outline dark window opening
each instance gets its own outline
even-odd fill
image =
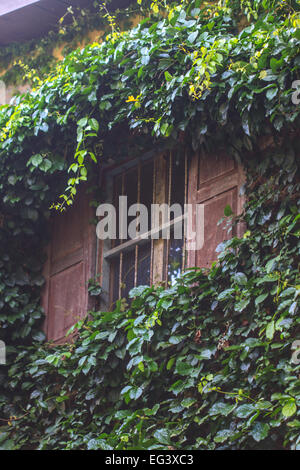
[[[150,237],[146,239],[140,238],[123,240],[119,239],[112,241],[111,250],[105,254],[105,258],[110,261],[111,275],[110,301],[112,303],[121,298],[128,298],[129,291],[134,287],[140,285],[152,285],[154,273],[157,269],[157,258],[160,264],[159,269],[161,270],[160,282],[173,283],[182,271],[184,267],[184,228],[182,232],[182,239],[174,239],[174,231],[171,223],[170,238],[162,240],[160,234],[157,240]],[[148,210],[148,231],[154,228],[151,224],[151,203],[159,204],[166,203],[170,205],[176,203],[181,205],[183,213],[186,200],[187,174],[187,163],[184,157],[177,162],[170,153],[145,163],[140,163],[133,168],[126,170],[114,177],[113,192],[113,199],[117,212],[118,221],[118,207],[119,196],[124,195],[128,196],[128,208],[133,204],[140,203],[145,205]],[[162,249],[161,243],[163,243],[163,256],[157,256],[158,249]],[[134,220],[135,216],[128,217],[128,224]],[[117,224],[117,234],[119,234],[119,228]]]

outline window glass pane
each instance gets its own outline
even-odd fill
[[[138,251],[138,260],[137,281],[137,285],[149,285],[150,283],[150,275],[151,253],[151,244],[149,241],[149,243],[139,246]]]
[[[119,299],[119,278],[120,262],[120,258],[119,256],[115,258],[114,258],[111,263],[112,275],[112,301],[114,302]],[[113,308],[115,307],[114,305]]]
[[[128,298],[129,291],[134,287],[135,262],[135,250],[131,250],[131,251],[123,253],[122,271],[121,286],[121,297],[124,298],[122,297]]]
[[[113,203],[116,210],[116,235],[117,239],[112,241],[112,247],[117,246],[120,244],[119,235],[119,215],[118,217],[119,211],[119,196],[123,194],[122,193],[123,175],[121,174],[117,176],[116,176],[114,180],[114,192]]]
[[[169,252],[168,265],[168,279],[171,284],[173,284],[182,271],[182,258],[183,240],[178,240],[174,238],[170,240]]]
[[[153,201],[153,161],[149,162],[141,167],[141,174],[140,197],[140,203],[145,205],[148,209],[148,230],[152,229],[151,228],[151,212],[150,208]]]
[[[176,203],[180,203],[178,204],[184,205],[185,185],[185,160],[183,154],[179,160],[174,154],[172,161],[172,176],[171,181],[172,179],[171,188],[171,204]]]
[[[171,190],[171,205],[175,203],[180,204],[182,211],[182,216],[184,212],[185,184],[185,160],[183,154],[179,160],[174,154],[172,161]],[[182,271],[182,260],[184,240],[182,236],[182,239],[174,239],[172,230],[171,239],[169,244],[168,263],[168,281],[172,284]],[[184,233],[183,225],[182,227],[182,234]],[[171,212],[171,218],[173,218],[173,214]]]
[[[120,255],[112,261],[112,297],[115,302],[119,297],[121,283],[121,297],[128,298],[129,291],[133,288],[136,280],[136,285],[149,285],[151,277],[150,269],[151,267],[151,240],[145,243],[138,245],[137,251],[138,253],[136,264],[136,246],[132,246],[131,250],[122,253],[122,270],[121,281],[119,276],[120,266]],[[140,188],[140,203],[145,205],[148,209],[148,230],[151,230],[151,205],[153,201],[153,189],[154,161],[152,160],[140,165],[140,182],[139,179],[139,166],[130,169],[122,175],[118,175],[115,179],[114,192],[114,197],[115,205],[118,215],[118,201],[119,195],[126,195],[128,207],[138,202],[138,193]],[[183,156],[178,160],[174,154],[172,160],[172,171],[167,171],[167,175],[165,183],[166,191],[166,195],[169,194],[171,205],[175,203],[180,204],[182,209],[181,214],[183,216],[185,191],[185,161]],[[164,278],[168,275],[168,281],[173,283],[182,270],[182,255],[184,243],[183,237],[179,240],[173,238],[173,231],[171,228],[171,239],[164,242],[165,254],[165,259]],[[119,245],[129,240],[117,240],[114,246]],[[128,217],[127,226],[136,216]],[[122,184],[124,190],[122,193]]]
[[[129,170],[125,175],[124,195],[127,196],[127,200],[128,208],[128,210],[131,205],[138,203],[138,171],[136,167],[132,170]],[[130,222],[136,218],[135,216],[128,216],[128,221],[127,228],[130,223]]]

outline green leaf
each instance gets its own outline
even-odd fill
[[[81,119],[77,122],[78,127],[82,128],[86,126],[88,122],[88,118],[86,117],[85,117]]]
[[[170,437],[168,430],[163,428],[155,431],[154,434],[155,439],[159,442],[166,445],[170,445],[171,444]]]
[[[235,302],[234,310],[238,312],[242,312],[249,304],[250,303],[250,299],[243,299],[236,303]]]
[[[234,432],[232,430],[228,429],[224,429],[219,431],[218,431],[215,437],[214,436],[214,441],[217,443],[222,443],[226,441],[228,439],[233,436]]]
[[[278,255],[277,257],[270,260],[266,263],[266,270],[268,274],[272,272],[273,271],[277,261],[278,261],[280,257]]]
[[[227,404],[223,402],[216,402],[209,410],[209,415],[211,416],[218,415],[227,416],[232,412],[236,405],[234,404]]]
[[[17,179],[18,179],[16,175],[10,175],[8,178],[8,183],[11,185],[15,185],[17,181]]]
[[[166,73],[164,73],[166,81],[168,81],[168,82],[172,80],[173,78],[171,74],[167,71],[164,72]]]
[[[292,400],[287,403],[286,403],[282,409],[282,414],[287,418],[291,417],[292,416],[296,413],[297,409],[297,408],[296,404],[294,400]]]
[[[31,157],[29,161],[34,167],[38,167],[42,162],[43,161],[43,157],[41,155],[37,154]]]
[[[248,280],[246,275],[245,274],[241,272],[237,272],[234,276],[234,280],[240,285],[246,285]]]
[[[269,432],[270,427],[269,426],[267,423],[255,422],[255,423],[251,432],[250,433],[250,434],[253,438],[255,441],[259,442],[267,437]]]
[[[166,367],[168,369],[166,370],[170,370],[172,367],[175,361],[175,357],[171,358],[168,362]]]
[[[269,322],[266,328],[266,335],[267,339],[272,340],[274,336],[275,330],[275,322],[272,320],[273,321]]]
[[[231,216],[232,214],[233,216],[233,212],[231,206],[228,204],[227,204],[224,209],[224,215],[227,217]]]
[[[172,384],[172,385],[169,389],[169,391],[172,391],[176,396],[186,388],[186,384],[183,380],[179,380]]]
[[[234,288],[231,288],[227,289],[223,291],[219,294],[217,298],[219,299],[217,300],[223,300],[228,298],[232,298],[232,294],[235,293],[235,289]]]
[[[238,418],[247,418],[251,414],[256,411],[256,409],[254,405],[250,404],[243,404],[236,409],[235,413]]]
[[[276,86],[275,88],[271,88],[267,90],[266,96],[268,100],[272,100],[277,94],[278,93],[278,89]]]
[[[90,118],[88,122],[90,126],[90,127],[97,132],[98,132],[99,128],[99,124],[97,120],[94,118],[91,119]]]
[[[199,359],[210,359],[212,357],[213,353],[213,351],[209,349],[203,349],[200,354],[199,357]]]
[[[193,43],[196,39],[198,35],[198,31],[194,31],[196,32],[192,32],[188,37],[188,41],[191,43]]]
[[[185,339],[185,336],[183,335],[180,335],[176,336],[171,336],[169,339],[169,343],[173,344],[176,345],[174,344],[179,344],[181,342]]]
[[[12,450],[16,449],[16,444],[12,439],[8,439],[0,444],[0,450]]]
[[[188,408],[195,404],[198,401],[195,399],[190,397],[188,398],[184,398],[186,399],[182,400],[181,405],[183,407]]]
[[[45,158],[45,160],[44,158],[41,164],[40,163],[39,169],[45,172],[48,172],[52,167],[52,163],[49,159]]]
[[[270,294],[266,293],[264,294],[262,294],[258,296],[255,300],[255,304],[256,306],[263,302],[268,296]]]
[[[185,362],[179,360],[176,364],[175,372],[181,375],[185,376],[190,375],[193,369],[193,366]]]

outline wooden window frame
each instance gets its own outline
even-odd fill
[[[177,225],[182,223],[185,228],[184,215],[164,223],[160,223],[158,227],[152,228],[145,233],[140,235],[133,239],[127,240],[114,247],[111,247],[111,240],[98,240],[97,247],[97,268],[100,273],[100,283],[103,289],[102,302],[101,308],[105,309],[109,308],[113,305],[112,296],[112,291],[113,287],[111,262],[119,256],[124,253],[135,250],[135,267],[134,284],[136,287],[137,265],[136,267],[138,247],[151,243],[150,268],[150,279],[149,285],[156,284],[167,284],[170,240],[161,237],[163,231],[169,228],[171,233]],[[160,204],[165,203],[170,203],[171,193],[172,163],[172,152],[160,152],[154,156],[152,152],[145,155],[140,159],[129,160],[117,167],[111,168],[107,168],[102,175],[102,181],[106,186],[108,196],[105,201],[107,203],[113,203],[114,189],[114,179],[119,175],[137,168],[140,176],[140,170],[143,165],[153,161],[153,192],[152,203]],[[186,202],[187,194],[187,158],[185,155],[185,180],[184,203]],[[183,270],[185,265],[185,256],[183,251],[182,255],[181,269]],[[138,185],[138,204],[140,197],[140,182]],[[183,235],[183,250],[185,245],[185,232]],[[153,234],[159,237],[154,239]],[[121,280],[119,275],[119,285]],[[119,194],[123,193],[123,189]]]
[[[245,180],[244,172],[241,165],[233,161],[232,168],[226,169],[220,175],[210,176],[207,181],[199,185],[198,179],[202,177],[196,167],[199,163],[199,153],[197,153],[188,160],[186,151],[184,157],[185,176],[184,181],[184,204],[188,203],[194,206],[200,203],[205,203],[217,200],[221,194],[234,188],[236,192],[236,214],[239,215],[242,211],[245,198],[238,193]],[[99,261],[100,283],[104,289],[103,300],[103,308],[108,308],[111,304],[111,261],[122,252],[125,253],[150,241],[146,236],[155,233],[161,234],[162,230],[169,227],[172,229],[178,223],[182,223],[183,217],[177,219],[170,221],[162,226],[150,230],[146,233],[115,247],[110,247],[110,241],[105,240],[99,244]],[[159,155],[151,153],[148,157],[142,157],[142,163],[151,158],[156,162],[153,179],[153,203],[170,203],[170,188],[172,175],[166,173],[172,166],[167,164],[167,158],[172,158],[172,153],[162,151]],[[170,241],[162,238],[156,239],[150,238],[151,250],[150,284],[166,284],[169,266],[168,259],[169,255]],[[199,258],[197,251],[190,251],[186,249],[187,239],[184,231],[182,255],[181,271],[198,266],[205,268],[209,267],[211,261],[208,257],[206,266]],[[111,199],[104,202],[112,202],[113,186],[113,177],[140,164],[138,159],[126,161],[126,163],[104,173],[104,179],[109,188]],[[192,212],[187,223],[188,230],[195,231],[195,208]],[[234,234],[241,238],[245,229],[244,225],[239,223]],[[229,157],[225,152],[213,154],[225,162]],[[203,153],[203,157],[207,158],[210,165],[211,159],[209,155]],[[206,248],[211,248],[209,239]],[[186,223],[182,224],[186,230]]]

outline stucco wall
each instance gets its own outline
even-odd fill
[[[7,69],[0,73],[0,105],[7,104],[10,102],[13,96],[20,92],[21,93],[28,91],[31,87],[27,84],[19,85],[17,86],[4,83],[4,82],[1,78],[6,72]],[[104,32],[104,30],[93,30],[89,31],[85,37],[72,48],[76,49],[79,47],[83,47],[87,44],[99,41],[100,42]],[[63,49],[69,44],[66,42],[53,49],[52,53],[54,58],[58,61],[63,59]],[[132,27],[136,26],[142,19],[142,15],[135,15],[130,18]],[[120,26],[122,30],[123,29],[121,24]]]
[[[0,82],[0,105],[9,104],[12,98],[18,93],[23,93],[29,90],[30,90],[30,86],[27,84],[16,86],[8,85],[7,87],[6,85],[1,79]]]

